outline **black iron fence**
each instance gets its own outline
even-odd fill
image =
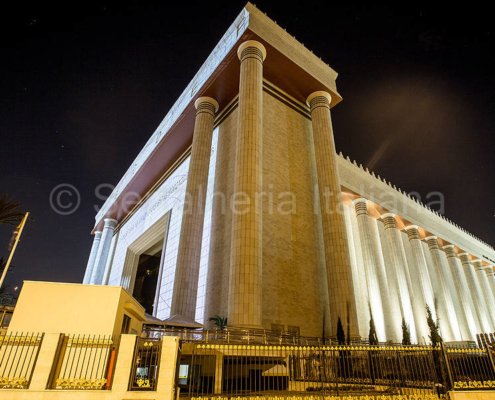
[[[430,396],[443,396],[448,390],[466,390],[495,389],[494,347],[487,343],[482,348],[437,346],[368,345],[328,346],[291,346],[201,343],[188,342],[183,344],[178,380],[182,394],[189,397],[234,396],[302,396],[313,395],[324,396],[361,395],[370,396],[385,395],[390,396],[401,395],[426,397]]]
[[[57,360],[54,365],[50,381],[52,389],[62,389],[67,390],[74,389],[102,390],[110,388],[113,369],[113,364],[115,353],[111,336],[107,335],[77,335],[62,335],[59,344],[57,351]]]
[[[4,335],[0,336],[0,388],[5,389],[27,389],[29,386],[44,334],[38,333],[9,333]]]
[[[182,387],[182,393],[191,397],[220,396],[251,396],[279,394],[301,395],[308,394],[329,396],[349,394],[358,395],[412,395],[443,394],[446,388],[442,378],[443,374],[438,370],[437,361],[441,350],[426,346],[260,346],[209,344],[194,344],[184,345],[179,374],[179,383]]]
[[[161,339],[138,338],[136,341],[131,369],[131,375],[129,385],[129,390],[134,391],[147,390],[152,391],[156,390],[156,386],[158,378],[159,366],[161,350]]]
[[[478,347],[481,348],[490,347],[495,348],[495,333],[485,333],[481,334],[477,334],[476,336]]]
[[[470,348],[445,348],[445,355],[446,367],[449,379],[449,385],[455,390],[480,389],[495,389],[495,366],[493,358],[493,349],[488,346],[476,349]]]
[[[270,335],[243,334],[223,336],[213,336],[205,331],[187,333],[187,338],[181,341],[177,370],[177,382],[184,397],[251,397],[262,396],[268,398],[293,396],[298,398],[316,396],[405,396],[425,399],[443,395],[450,390],[466,390],[495,389],[495,341],[489,336],[479,340],[479,347],[420,346],[384,345],[371,346],[366,344],[333,345],[264,344],[271,341]],[[114,367],[115,355],[114,343],[109,335],[61,335],[48,386],[51,389],[110,389]],[[25,389],[29,387],[43,338],[42,334],[11,333],[0,337],[0,388]],[[136,338],[129,380],[129,391],[157,390],[161,356],[163,331],[154,331],[155,337]]]

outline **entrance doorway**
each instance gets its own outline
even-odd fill
[[[166,245],[170,220],[171,211],[169,211],[153,224],[140,232],[132,243],[128,245],[126,253],[123,271],[121,281],[121,286],[130,292],[140,303],[145,309],[147,314],[154,315],[157,313],[158,309],[162,279],[162,268],[163,258],[166,252]]]
[[[133,296],[145,309],[146,313],[153,315],[154,302],[155,298],[156,290],[160,268],[160,263],[162,252],[163,241],[160,241],[151,248],[146,251],[139,256],[134,285]]]

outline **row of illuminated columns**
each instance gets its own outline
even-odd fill
[[[433,319],[438,320],[441,333],[445,340],[474,340],[478,333],[495,331],[495,280],[492,270],[483,268],[481,260],[472,258],[466,253],[456,254],[454,245],[446,245],[441,249],[437,236],[429,236],[424,239],[428,245],[428,255],[423,245],[419,228],[413,224],[404,228],[407,233],[411,255],[408,260],[395,214],[388,213],[381,215],[384,229],[384,233],[381,239],[372,228],[372,219],[368,211],[370,204],[365,198],[354,199],[354,205],[360,238],[364,272],[368,294],[369,310],[380,336],[379,340],[389,340],[398,341],[402,339],[401,325],[402,319],[408,325],[413,340],[426,341],[430,333],[427,323],[427,306],[431,311]]]
[[[233,213],[231,230],[228,301],[228,321],[231,326],[262,327],[262,203],[256,200],[262,189],[262,129],[263,107],[263,65],[266,55],[265,47],[257,41],[247,41],[240,45],[237,52],[240,62],[240,70],[237,131],[235,150],[234,195],[241,194],[249,200],[241,213]],[[318,91],[309,95],[307,100],[311,113],[319,195],[319,211],[323,232],[324,252],[332,328],[332,334],[335,335],[338,318],[348,322],[351,335],[358,336],[356,309],[347,235],[344,218],[340,210],[340,186],[330,110],[331,96],[328,92]],[[196,114],[179,244],[178,254],[171,306],[171,316],[178,315],[190,320],[195,319],[201,247],[210,154],[215,114],[218,109],[217,101],[209,97],[201,97],[196,100]],[[115,221],[108,219],[101,233],[96,232],[84,283],[105,283],[105,277],[108,273],[108,258]],[[217,275],[221,266],[212,265],[208,270],[206,296],[219,289]]]

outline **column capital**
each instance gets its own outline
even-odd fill
[[[366,215],[368,214],[367,205],[367,200],[364,198],[358,198],[353,200],[353,203],[355,207],[356,215]]]
[[[388,213],[381,214],[381,218],[386,218],[390,217],[395,219],[397,215],[393,213],[387,212]]]
[[[428,245],[430,250],[435,249],[439,249],[438,238],[438,237],[434,235],[431,235],[427,237],[426,236],[425,240]]]
[[[385,213],[381,215],[381,219],[382,219],[384,225],[384,229],[397,228],[396,215],[397,214],[389,213]]]
[[[104,221],[104,228],[108,227],[111,228],[115,228],[118,222],[116,219],[110,218],[105,218]]]
[[[409,240],[416,239],[420,240],[419,229],[420,228],[416,225],[409,225],[404,228],[408,236]]]
[[[100,230],[94,232],[94,237],[96,238],[101,237],[102,233],[102,231]]]
[[[445,251],[447,257],[450,258],[456,258],[455,250],[455,246],[451,244],[447,244],[449,245],[445,245],[441,248]]]
[[[332,98],[330,94],[331,93],[329,93],[325,91],[315,91],[308,96],[306,101],[308,106],[309,106],[311,111],[316,108],[319,107],[325,107],[330,108],[330,106]]]
[[[466,252],[461,252],[463,253],[458,253],[458,255],[463,265],[467,265],[470,264],[469,254]]]
[[[354,204],[359,203],[367,203],[367,199],[362,197],[358,197],[360,198],[356,198],[352,200]]]
[[[213,115],[218,111],[219,107],[219,106],[218,102],[214,99],[210,97],[204,96],[197,98],[194,104],[195,107],[197,111],[197,113],[206,112],[210,113]]]
[[[262,62],[266,59],[266,50],[263,44],[257,41],[253,40],[249,40],[244,42],[238,47],[237,54],[241,62],[248,58],[255,58]]]

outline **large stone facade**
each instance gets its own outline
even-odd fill
[[[250,4],[243,11],[157,130],[98,214],[93,245],[84,280],[88,284],[117,284],[132,292],[136,289],[136,276],[149,257],[157,257],[153,304],[148,311],[163,320],[176,315],[206,324],[211,316],[228,317],[229,326],[293,331],[306,336],[335,336],[338,318],[352,337],[367,337],[371,316],[380,340],[401,341],[401,321],[408,323],[413,341],[427,342],[426,306],[440,322],[441,333],[446,341],[474,340],[477,333],[495,331],[493,303],[495,250],[369,171],[336,153],[331,120],[334,105],[340,101],[335,85],[336,73]],[[141,200],[126,211],[118,201],[134,187],[140,181]],[[155,271],[147,266],[146,275]]]

